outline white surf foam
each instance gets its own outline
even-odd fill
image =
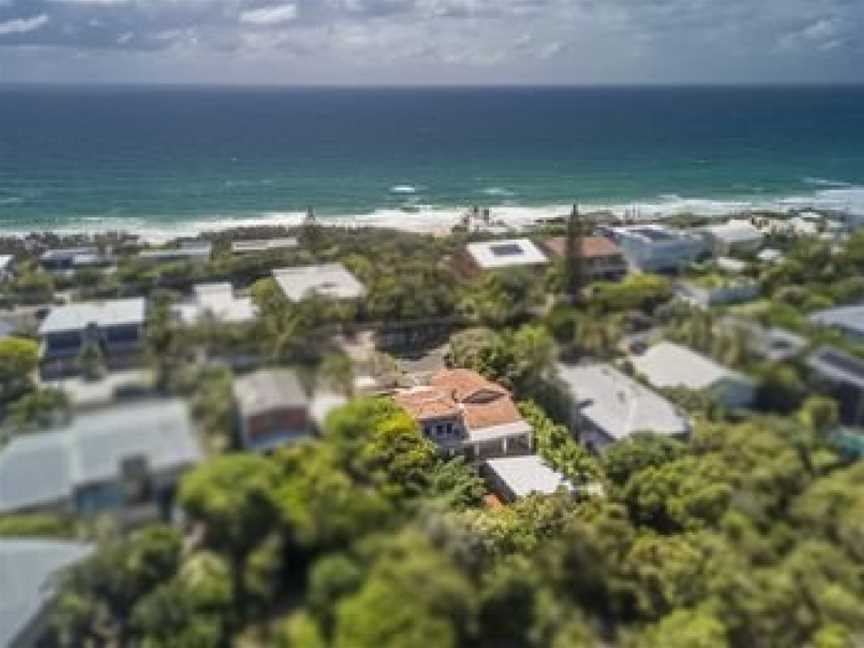
[[[619,217],[636,212],[640,217],[653,219],[682,214],[692,214],[709,217],[729,216],[755,209],[766,209],[780,211],[809,208],[836,210],[864,216],[864,187],[851,186],[847,188],[827,188],[813,192],[776,198],[756,195],[747,200],[715,200],[669,194],[637,203],[597,204],[581,204],[583,212],[606,211]],[[294,227],[301,224],[306,216],[304,211],[286,211],[261,213],[245,216],[215,215],[196,217],[185,222],[163,218],[95,216],[82,217],[73,222],[51,227],[52,231],[62,234],[74,234],[110,231],[129,231],[157,244],[179,237],[237,227],[272,226]],[[466,208],[439,206],[412,201],[411,209],[383,208],[367,213],[321,215],[319,221],[325,225],[356,227],[372,226],[424,233],[445,232],[459,222]],[[555,204],[535,206],[521,206],[505,203],[491,206],[492,219],[515,229],[531,225],[539,219],[565,215],[570,212],[571,205]],[[2,233],[24,235],[33,230],[15,231],[11,228]]]
[[[390,188],[390,193],[398,195],[412,195],[417,193],[418,189],[414,186],[405,184],[407,185],[396,185]]]

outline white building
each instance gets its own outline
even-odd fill
[[[299,244],[297,238],[291,237],[282,237],[284,238],[244,240],[232,242],[231,249],[233,254],[238,255],[269,252],[279,250],[285,250],[297,248]]]
[[[571,493],[575,491],[573,485],[560,473],[551,468],[544,459],[536,455],[525,455],[527,456],[507,457],[487,460],[482,470],[491,488],[503,501],[510,502],[533,494],[550,495],[561,489]]]
[[[690,431],[689,419],[669,401],[610,365],[603,363],[576,365],[558,365],[558,375],[571,401],[571,419],[573,429],[577,431],[581,441],[590,449],[599,451],[612,444],[640,432],[646,432],[675,437],[686,437]]]
[[[13,278],[15,259],[14,255],[0,255],[0,282],[11,280]]]
[[[707,227],[703,229],[713,253],[717,256],[754,254],[760,249],[764,241],[764,234],[756,227],[747,220],[732,220],[726,223]]]
[[[293,302],[298,302],[313,295],[317,295],[328,298],[341,301],[358,300],[365,296],[366,290],[362,283],[340,263],[293,267],[273,270],[273,276],[286,298]]]
[[[155,264],[164,263],[184,262],[193,263],[206,263],[210,261],[212,250],[212,243],[205,240],[194,239],[194,240],[181,241],[179,247],[173,248],[166,248],[145,250],[139,253],[138,258],[142,261]]]
[[[694,305],[704,308],[720,305],[745,302],[755,299],[759,293],[759,284],[753,280],[713,277],[714,282],[684,281],[677,284],[677,293],[683,299]]]
[[[203,319],[210,317],[220,322],[237,324],[253,321],[257,314],[257,309],[250,296],[240,297],[236,296],[230,283],[196,284],[193,289],[194,296],[192,301],[176,305],[174,309],[179,317],[184,323],[192,325]]]
[[[631,356],[631,360],[637,372],[656,388],[672,388],[681,387],[696,391],[706,392],[718,403],[730,409],[748,407],[755,399],[755,384],[749,377],[720,365],[711,359],[688,348],[669,342],[662,342],[646,350],[644,354]]]
[[[613,239],[622,250],[631,267],[647,272],[661,272],[676,271],[694,261],[704,252],[705,244],[700,238],[679,230],[674,230],[655,224],[647,224],[639,226],[611,228],[610,233]]]
[[[864,338],[864,305],[855,305],[828,309],[817,312],[809,316],[809,320],[816,325],[837,329],[852,341],[861,342]]]
[[[527,238],[470,243],[466,246],[465,253],[468,263],[476,271],[498,270],[525,267],[536,267],[548,264],[548,259],[538,246]]]

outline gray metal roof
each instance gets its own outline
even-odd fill
[[[0,646],[14,646],[28,626],[40,613],[53,596],[52,577],[59,571],[85,558],[92,550],[92,546],[80,543],[33,539],[0,539],[0,581],[2,588],[0,599]]]
[[[146,300],[142,298],[131,298],[96,302],[83,302],[53,308],[39,328],[39,335],[64,332],[85,330],[91,324],[100,327],[106,327],[128,325],[144,325],[146,310]]]
[[[308,405],[309,400],[294,371],[283,369],[271,369],[256,372],[236,379],[234,385],[234,391],[240,412],[244,417],[287,407],[302,407]]]
[[[808,357],[807,364],[809,368],[828,380],[853,386],[864,391],[864,361],[830,346],[823,346]]]
[[[651,384],[658,388],[673,387],[683,387],[695,390],[710,388],[722,381],[732,381],[740,383],[752,384],[752,380],[747,376],[722,366],[711,359],[684,346],[664,341],[648,349],[644,354],[631,356],[631,360],[637,372],[644,375]]]
[[[810,315],[810,321],[821,326],[834,327],[840,328],[844,331],[857,335],[864,336],[864,305],[854,305],[823,310]]]
[[[54,432],[34,433],[13,438],[0,452],[0,513],[53,504],[71,498],[76,488],[88,484],[109,481],[119,476],[120,464],[126,457],[146,456],[150,470],[161,471],[197,463],[202,456],[188,409],[181,399],[146,401],[115,406],[77,416],[68,427]]]
[[[686,434],[689,430],[688,420],[672,403],[608,364],[599,363],[580,365],[558,365],[558,376],[568,387],[572,398],[579,407],[580,414],[591,421],[613,438],[620,440],[638,432],[652,432],[657,434],[676,435]]]

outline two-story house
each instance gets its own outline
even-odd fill
[[[234,393],[239,419],[239,431],[241,444],[246,450],[265,451],[306,438],[312,433],[313,425],[310,415],[310,400],[293,370],[269,369],[255,372],[236,379],[234,385]]]
[[[481,460],[501,456],[530,454],[532,445],[532,429],[519,412],[508,390],[467,369],[442,370],[432,377],[429,385],[398,391],[394,397],[395,402],[409,413],[425,436],[439,447],[442,453],[449,455],[463,454],[470,460]]]
[[[144,298],[125,299],[77,303],[53,308],[41,324],[38,332],[41,343],[40,362],[42,376],[46,379],[73,375],[79,372],[78,359],[83,348],[89,344],[96,345],[102,353],[106,366],[111,370],[128,368],[133,365],[142,349],[146,314],[146,302]]]
[[[617,281],[623,278],[628,273],[628,264],[620,248],[608,239],[601,237],[586,237],[581,240],[581,256],[585,274],[589,281]],[[553,257],[566,258],[567,242],[565,238],[559,237],[545,241],[544,246]]]

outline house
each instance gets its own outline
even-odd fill
[[[0,283],[11,280],[14,276],[15,258],[13,255],[0,255]]]
[[[212,252],[212,243],[205,240],[194,239],[181,241],[178,247],[142,250],[137,257],[145,263],[155,264],[180,262],[197,263],[206,263],[210,261]]]
[[[435,374],[428,385],[397,391],[394,401],[410,414],[426,437],[438,446],[443,453],[451,456],[462,452],[472,461],[501,456],[529,454],[532,446],[532,429],[519,412],[508,390],[467,369],[448,369]]]
[[[640,432],[649,432],[660,435],[683,438],[691,432],[688,417],[669,401],[612,366],[604,363],[576,365],[558,364],[558,375],[565,392],[571,403],[571,427],[578,435],[581,442],[592,451],[601,451],[612,444]]]
[[[473,276],[482,272],[493,271],[504,271],[519,268],[536,268],[548,265],[548,259],[538,246],[527,238],[469,243],[457,257],[456,263],[462,273],[468,276]]]
[[[753,280],[741,278],[731,278],[718,275],[711,275],[679,282],[676,287],[677,293],[682,299],[702,308],[708,308],[713,306],[745,302],[755,299],[759,293],[759,284]]]
[[[107,367],[111,369],[124,369],[132,366],[143,345],[143,336],[146,313],[146,301],[142,298],[77,303],[53,308],[40,326],[38,332],[41,343],[40,364],[43,378],[59,377],[78,373],[78,358],[83,348],[89,344],[96,344],[102,352]]]
[[[631,267],[644,272],[675,272],[696,260],[704,251],[704,242],[697,237],[679,230],[674,230],[657,224],[646,224],[638,226],[607,228],[610,237],[621,249],[628,263]]]
[[[852,425],[861,425],[864,421],[864,361],[831,346],[823,346],[815,351],[807,358],[806,365],[810,369],[813,382],[819,387],[830,393],[840,404],[842,422]]]
[[[92,246],[49,250],[42,254],[39,261],[44,270],[57,273],[68,272],[89,267],[103,267],[110,266],[114,261],[109,255],[101,253],[98,248]]]
[[[269,369],[249,374],[236,379],[234,383],[234,395],[238,412],[240,441],[247,450],[268,451],[278,446],[289,444],[308,437],[311,433],[310,402],[295,373],[289,370]]]
[[[273,270],[273,277],[287,299],[293,302],[297,302],[314,295],[341,301],[349,301],[358,300],[365,296],[366,290],[362,283],[348,270],[340,263],[294,267]]]
[[[263,239],[245,240],[232,242],[231,247],[232,254],[241,255],[263,253],[273,251],[294,249],[299,246],[298,239],[293,237],[284,237],[286,238]]]
[[[802,354],[809,346],[808,340],[787,330],[775,327],[764,327],[753,321],[732,317],[727,317],[717,322],[717,330],[732,335],[738,335],[742,336],[748,351],[757,356],[773,362],[783,362],[791,360]]]
[[[191,325],[196,323],[203,319],[211,318],[219,322],[233,324],[249,322],[254,320],[257,315],[257,309],[249,296],[237,297],[230,283],[209,283],[194,285],[193,290],[194,296],[191,301],[175,306],[175,312],[182,322]]]
[[[616,281],[622,279],[628,272],[627,262],[620,248],[607,238],[601,237],[586,237],[581,240],[581,254],[584,272],[590,281]],[[543,245],[551,255],[562,259],[566,257],[567,240],[562,237],[546,240]]]
[[[35,512],[44,511],[91,515],[111,512],[127,525],[160,517],[167,519],[171,514],[175,488],[182,474],[201,460],[202,455],[190,413],[182,399],[131,402],[78,414],[63,428],[13,437],[0,451],[0,513]]]
[[[631,360],[637,372],[656,388],[675,388],[682,387],[690,390],[707,392],[718,404],[731,409],[748,407],[755,398],[755,384],[749,377],[720,365],[709,358],[683,346],[669,342],[662,342],[646,350],[643,354],[631,356]]]
[[[765,248],[758,253],[756,257],[760,262],[768,264],[773,264],[777,263],[783,259],[783,254],[781,251],[774,248]]]
[[[3,595],[0,599],[0,646],[19,648],[33,648],[55,644],[51,640],[50,618],[56,592],[55,587],[57,574],[83,560],[93,552],[93,545],[83,543],[33,538],[0,538],[0,581]]]
[[[854,342],[864,342],[864,305],[855,305],[826,309],[809,315],[810,322],[816,325],[832,328],[840,331],[845,337]]]
[[[756,254],[764,243],[764,234],[755,226],[746,220],[732,220],[725,223],[707,227],[702,230],[707,240],[709,246],[715,256],[742,255]]]
[[[491,459],[483,464],[481,471],[491,490],[503,501],[508,503],[533,494],[550,495],[561,489],[572,494],[577,489],[560,473],[551,468],[545,460],[535,454],[522,456]]]

